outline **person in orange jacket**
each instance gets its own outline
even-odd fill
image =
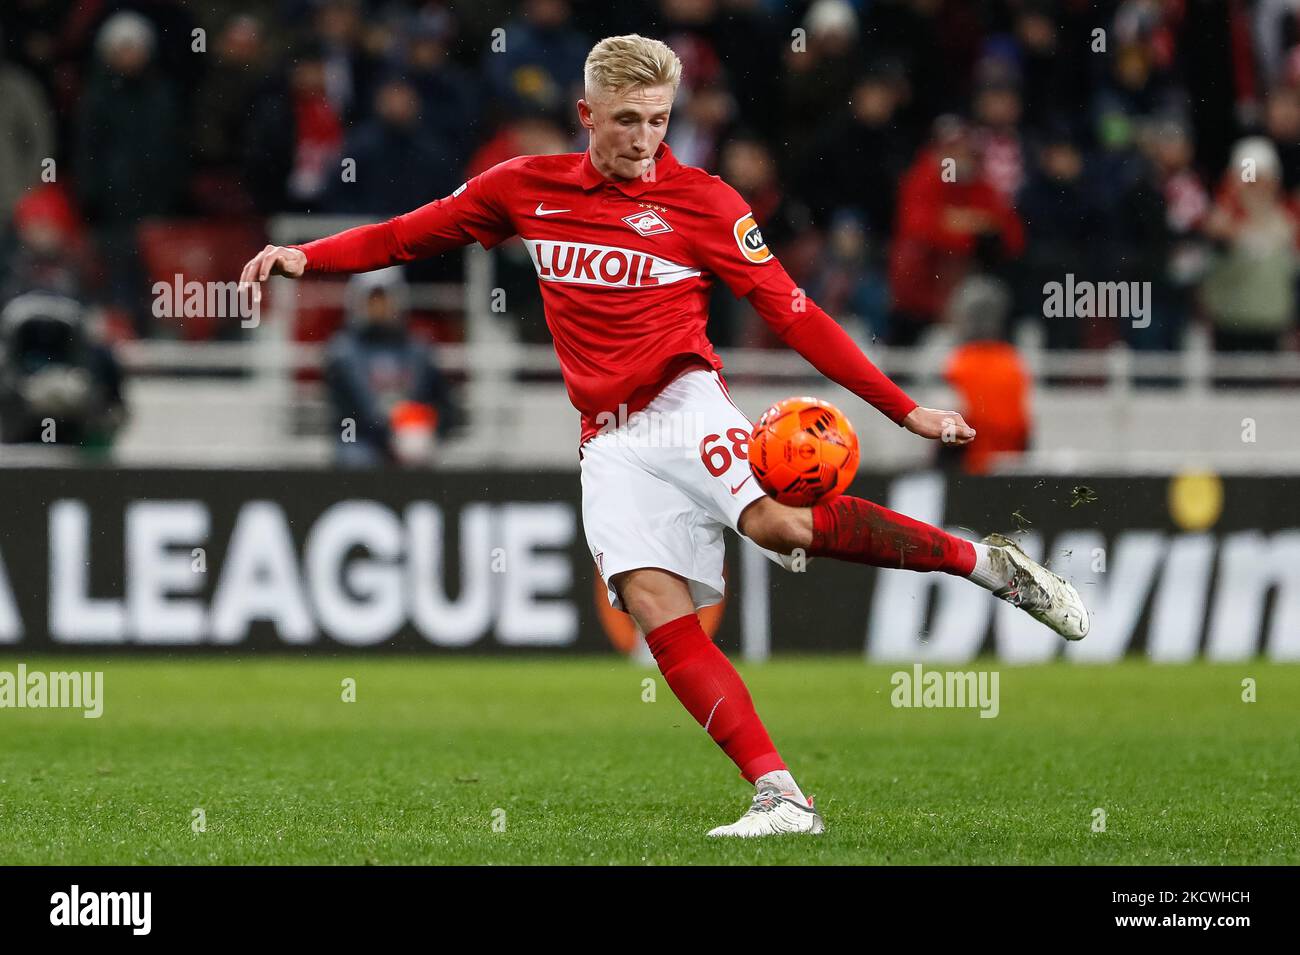
[[[984,276],[973,276],[955,289],[947,312],[964,340],[950,355],[943,376],[960,396],[962,417],[979,433],[979,441],[963,446],[943,446],[967,474],[987,474],[995,457],[1027,450],[1030,441],[1031,417],[1030,405],[1031,378],[1015,346],[1002,338],[1012,296],[1001,281]]]

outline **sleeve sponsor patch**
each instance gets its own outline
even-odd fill
[[[739,248],[748,261],[757,264],[767,261],[772,255],[763,238],[760,229],[753,216],[752,212],[747,212],[735,221],[733,228],[733,234]]]
[[[451,194],[453,198],[460,195],[466,188],[468,184],[468,180],[467,182],[463,183],[456,189]]]

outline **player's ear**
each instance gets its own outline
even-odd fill
[[[590,104],[584,99],[580,99],[576,102],[578,115],[581,125],[588,129],[592,128],[594,124],[592,120]]]

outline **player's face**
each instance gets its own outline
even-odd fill
[[[593,164],[606,177],[628,180],[642,176],[665,135],[672,106],[674,90],[670,84],[629,90],[618,94],[606,92],[590,100],[583,99],[578,103],[580,120],[591,133],[590,148]]]

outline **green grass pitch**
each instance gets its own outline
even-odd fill
[[[783,659],[742,669],[770,732],[827,819],[826,835],[749,841],[707,840],[706,829],[736,819],[752,792],[672,696],[657,672],[620,659],[278,658],[213,660],[23,659],[29,670],[103,669],[105,711],[97,721],[68,710],[0,709],[0,864],[61,864],[611,864],[1228,864],[1300,862],[1300,667],[1264,664],[1007,667],[988,660],[961,669],[997,669],[1001,676],[999,716],[981,720],[976,710],[896,709],[890,703],[892,667],[868,666],[856,658]],[[1256,680],[1258,702],[1242,702],[1241,680]],[[343,679],[355,679],[357,702],[341,701]],[[657,701],[642,701],[646,678],[655,679]],[[193,832],[195,809],[203,809],[207,831]],[[1096,808],[1105,811],[1105,832],[1093,832]],[[18,659],[0,659],[0,670],[16,671]]]

